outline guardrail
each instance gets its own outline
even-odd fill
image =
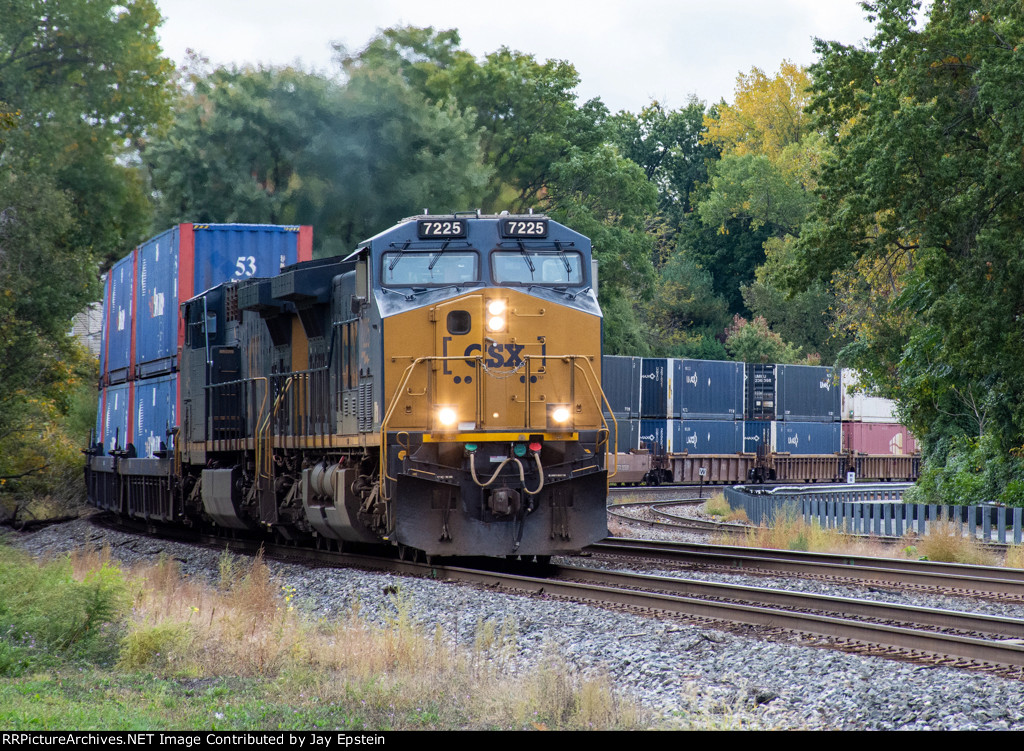
[[[1021,544],[1024,530],[1024,509],[995,506],[990,504],[970,505],[903,504],[902,497],[904,490],[912,485],[907,483],[884,485],[799,487],[735,486],[724,489],[726,499],[733,508],[743,508],[753,525],[770,524],[780,515],[800,515],[806,522],[816,521],[821,527],[835,529],[851,534],[900,537],[908,532],[926,534],[930,524],[942,521],[949,521],[960,525],[964,534],[995,542]]]

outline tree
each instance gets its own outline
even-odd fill
[[[341,253],[400,218],[431,207],[438,212],[464,208],[467,198],[481,191],[490,171],[481,164],[474,122],[449,106],[430,104],[395,72],[385,69],[357,70],[346,83],[291,68],[219,69],[192,77],[192,91],[184,96],[167,137],[152,144],[146,152],[160,196],[160,227],[176,221],[299,223],[315,224],[318,253]]]
[[[817,202],[817,170],[825,154],[823,138],[810,126],[806,111],[810,82],[807,71],[784,60],[774,78],[756,68],[738,77],[734,105],[722,104],[706,116],[703,140],[721,149],[721,158],[709,166],[709,179],[697,196],[697,212],[705,232],[691,231],[687,242],[701,262],[715,271],[717,288],[726,296],[734,313],[752,312],[773,327],[784,326],[788,337],[809,352],[835,352],[825,328],[814,323],[825,320],[832,298],[820,288],[805,294],[792,286],[797,258],[788,249],[800,232],[803,221]],[[712,228],[718,233],[712,242],[707,233]],[[762,264],[771,265],[771,272],[764,272]],[[812,321],[810,326],[802,325],[800,319]]]
[[[935,0],[921,29],[917,27],[918,4],[909,0],[885,0],[867,5],[876,30],[865,49],[819,41],[812,105],[816,128],[827,137],[831,154],[820,179],[822,200],[801,234],[799,246],[804,281],[839,279],[839,301],[863,313],[846,354],[884,394],[899,395],[911,427],[923,438],[929,462],[946,460],[938,448],[962,437],[990,436],[1004,457],[1024,445],[1024,308],[1019,291],[1024,283],[1024,217],[1019,210],[1024,180],[1019,148],[1024,136],[1024,94],[1016,84],[1021,68],[1017,41],[1024,37],[1024,16],[1016,2],[969,3],[962,0]],[[1019,461],[1009,477],[1024,478]]]
[[[161,55],[156,30],[161,19],[153,0],[1,0],[0,9],[0,102],[7,102],[7,128],[0,145],[0,166],[32,176],[42,174],[54,177],[56,189],[69,191],[75,219],[68,238],[83,252],[95,252],[104,260],[122,256],[125,247],[140,239],[148,224],[148,205],[143,184],[132,168],[132,155],[165,120],[170,99],[172,64]]]
[[[720,104],[714,117],[706,118],[706,140],[717,145],[723,152],[737,155],[760,154],[776,162],[780,161],[790,147],[801,142],[810,131],[805,110],[808,101],[810,81],[806,70],[788,61],[783,61],[778,74],[771,79],[757,67],[752,68],[750,74],[738,74],[734,105]]]
[[[759,317],[749,321],[737,315],[731,326],[727,329],[725,347],[732,359],[745,362],[794,364],[802,362],[798,350],[769,328],[767,321]],[[802,364],[817,364],[821,359],[814,357],[803,359]]]
[[[135,152],[166,119],[172,64],[161,56],[155,29],[161,19],[152,0],[0,0],[0,343],[0,495],[22,492],[31,484],[37,489],[65,484],[61,468],[73,467],[76,453],[61,424],[88,365],[67,335],[71,317],[99,295],[97,264],[124,254],[124,249],[139,239],[149,223],[146,187],[135,166]]]
[[[618,302],[649,298],[654,275],[651,264],[652,240],[644,228],[647,216],[655,210],[657,194],[638,166],[608,146],[607,110],[598,98],[577,103],[578,74],[570,62],[538,59],[504,47],[479,59],[458,47],[458,33],[409,28],[384,31],[361,52],[341,58],[349,76],[381,69],[396,73],[436,105],[451,107],[476,121],[485,164],[492,169],[486,187],[477,194],[478,206],[487,211],[540,209],[591,238],[601,267],[600,297],[604,308],[615,313],[606,320],[606,341],[616,348],[632,340],[639,327],[637,312]]]

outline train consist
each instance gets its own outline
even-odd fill
[[[617,441],[617,483],[662,483],[809,482],[857,480],[916,480],[920,465],[913,436],[895,420],[893,402],[859,393],[853,371],[821,367],[674,359],[605,356],[603,360],[604,386],[615,418]]]
[[[302,544],[385,544],[430,555],[544,556],[577,550],[607,535],[605,506],[611,433],[601,386],[601,323],[589,239],[542,215],[481,215],[414,216],[361,243],[348,257],[312,261],[310,228],[248,225],[181,225],[139,247],[112,269],[105,298],[100,411],[86,470],[89,499],[98,507],[141,519],[264,534]]]

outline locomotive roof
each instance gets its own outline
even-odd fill
[[[537,242],[558,243],[589,254],[591,247],[590,239],[541,213],[513,214],[506,212],[495,214],[483,214],[477,211],[444,214],[431,214],[427,213],[406,217],[391,227],[359,243],[356,253],[364,249],[388,248],[389,244],[410,242],[410,250],[419,242],[441,243],[447,239],[470,244],[478,248],[499,245],[502,241],[510,243],[512,247],[518,247],[518,240]],[[465,228],[462,233],[447,235],[441,233],[425,238],[419,229],[423,223],[440,223],[465,222]],[[537,223],[545,226],[545,234],[536,236],[512,235],[506,231],[507,223],[512,221]]]

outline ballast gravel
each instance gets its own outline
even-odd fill
[[[335,618],[358,606],[361,617],[382,622],[394,613],[396,587],[411,606],[412,614],[433,632],[435,626],[461,643],[471,647],[483,621],[514,631],[516,653],[513,664],[525,670],[556,653],[584,674],[605,673],[620,690],[649,709],[657,727],[687,727],[696,716],[701,727],[712,725],[766,729],[929,730],[1024,729],[1024,682],[964,670],[911,664],[874,657],[862,657],[799,644],[798,635],[788,643],[739,635],[705,626],[641,616],[540,597],[516,596],[462,585],[351,569],[332,569],[268,562],[283,586],[294,587],[298,602],[313,618]],[[37,556],[56,556],[87,545],[110,546],[114,555],[125,565],[152,561],[162,553],[177,559],[184,575],[215,580],[220,552],[101,529],[82,519],[27,534],[9,534],[6,541]],[[774,580],[763,585],[792,587],[792,580]],[[848,588],[834,587],[835,594],[850,596]],[[934,601],[932,607],[950,607],[950,603]],[[929,598],[914,594],[915,604]]]

